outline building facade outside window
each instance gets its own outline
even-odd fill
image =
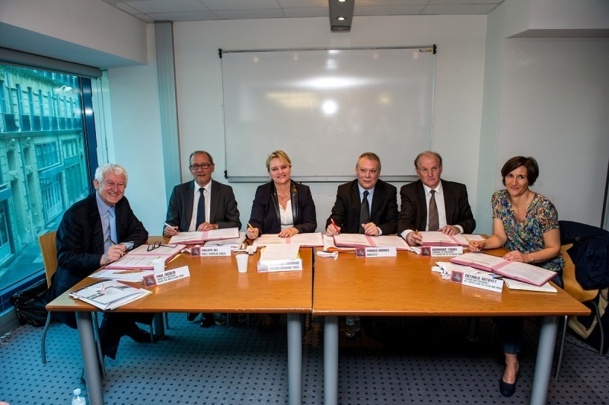
[[[1,312],[10,305],[7,297],[23,282],[43,273],[44,269],[38,243],[38,236],[56,229],[65,210],[90,192],[89,163],[87,140],[94,139],[94,134],[85,134],[85,104],[82,96],[84,87],[91,86],[89,79],[63,73],[0,64],[0,292],[2,296]]]

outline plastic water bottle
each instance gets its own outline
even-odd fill
[[[351,338],[355,337],[356,335],[360,330],[360,320],[359,316],[347,316],[346,319],[346,328],[345,333],[346,337]]]
[[[73,398],[71,404],[74,405],[86,405],[86,401],[85,397],[81,395],[81,390],[80,388],[76,388],[73,392]]]

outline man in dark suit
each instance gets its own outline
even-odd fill
[[[398,233],[406,240],[409,245],[422,244],[421,236],[415,230],[440,231],[449,235],[460,233],[473,233],[476,224],[468,200],[466,186],[459,183],[441,180],[442,168],[442,157],[436,152],[427,151],[419,154],[414,161],[415,167],[419,180],[403,186],[400,191],[401,199],[401,208],[398,220]],[[435,204],[436,209],[430,209],[430,204]],[[437,215],[430,215],[431,212],[437,212]],[[436,200],[432,203],[432,196]]]
[[[339,186],[337,192],[336,200],[326,224],[326,231],[328,235],[335,235],[341,232],[346,233],[362,233],[373,236],[395,233],[397,228],[397,191],[396,187],[378,179],[381,173],[381,165],[380,158],[372,152],[366,152],[359,156],[355,169],[357,179]]]
[[[223,184],[212,180],[211,176],[215,168],[212,156],[207,152],[198,150],[192,153],[189,159],[189,168],[195,180],[175,186],[170,197],[163,233],[164,236],[171,237],[179,232],[192,231],[204,231],[222,228],[236,227],[241,228],[240,216],[232,187]],[[226,318],[220,314],[203,314],[201,321],[201,327],[208,327],[214,324],[226,324]],[[199,314],[193,313],[188,315],[188,320],[194,321]]]
[[[57,297],[102,266],[112,263],[125,255],[127,250],[145,243],[148,237],[148,233],[131,209],[129,202],[123,195],[127,184],[127,174],[124,168],[115,164],[107,164],[97,168],[93,184],[97,191],[73,205],[65,212],[56,234],[58,261],[58,267],[52,282],[52,297]],[[140,320],[149,322],[154,314],[133,314],[107,312],[104,316],[99,332],[103,354],[114,359],[117,351],[120,338],[125,335],[138,342],[144,343],[150,341],[150,335],[138,327],[135,322]],[[75,313],[52,313],[55,318],[73,328],[77,327]]]

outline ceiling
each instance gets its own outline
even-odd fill
[[[196,21],[286,18],[329,17],[329,2],[334,0],[100,0],[129,14],[144,22],[165,21]],[[505,0],[355,0],[353,12],[353,16],[425,15],[484,15],[489,13]]]

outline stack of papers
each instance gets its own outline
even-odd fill
[[[305,233],[297,234],[291,237],[285,238],[278,237],[278,234],[264,234],[254,241],[254,246],[259,247],[275,244],[287,244],[298,245],[304,247],[310,247],[323,246],[323,241],[321,232],[316,233]]]
[[[298,245],[286,244],[270,244],[261,250],[260,259],[257,266],[259,272],[287,271],[302,270],[302,260],[300,257],[299,252],[300,246]]]
[[[78,299],[96,307],[102,310],[112,310],[143,297],[151,293],[151,291],[130,286],[114,280],[97,283],[69,294],[73,298]]]
[[[206,231],[198,232],[181,232],[171,238],[169,242],[171,244],[202,244],[208,241],[214,240],[235,239],[240,237],[238,228],[235,227],[231,228],[225,228]]]
[[[154,245],[142,245],[128,253],[120,259],[110,264],[105,267],[106,270],[154,269],[153,268],[152,260],[159,258],[164,258],[166,264],[176,256],[181,253],[186,246],[177,244],[179,245],[161,245],[149,251],[149,247]]]

